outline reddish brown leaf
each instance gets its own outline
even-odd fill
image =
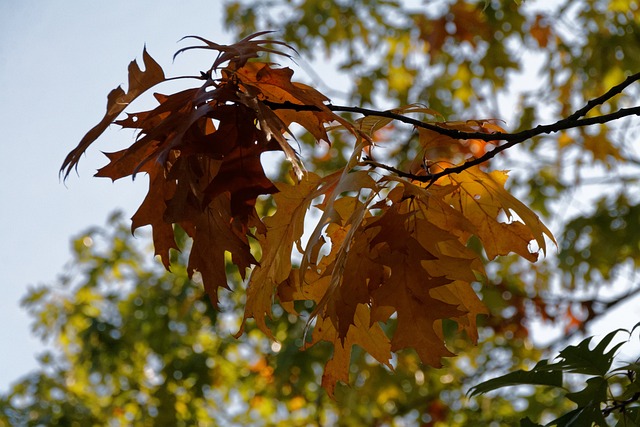
[[[165,80],[164,72],[160,66],[148,53],[145,48],[143,51],[143,59],[145,71],[141,71],[135,60],[131,62],[128,69],[129,73],[128,91],[125,93],[123,89],[119,86],[108,94],[107,111],[102,120],[84,136],[76,148],[69,153],[62,164],[61,171],[66,179],[72,168],[76,166],[81,156],[86,150],[107,128],[117,117],[131,102],[148,89]]]
[[[317,311],[321,316],[330,318],[339,334],[340,339],[344,339],[353,323],[357,306],[361,304],[369,304],[371,300],[370,291],[378,286],[382,282],[384,274],[383,265],[373,258],[370,249],[371,240],[377,233],[373,230],[369,230],[359,227],[361,220],[353,221],[354,214],[363,215],[364,206],[354,197],[339,199],[334,205],[337,212],[344,218],[341,225],[332,222],[327,229],[327,234],[331,240],[333,248],[332,256],[335,252],[335,261],[329,265],[331,277],[331,285],[318,305]]]
[[[393,351],[405,348],[415,348],[424,363],[439,367],[441,357],[453,355],[445,348],[441,331],[436,327],[435,322],[444,319],[454,318],[464,314],[455,306],[434,298],[430,291],[453,282],[445,277],[432,277],[423,266],[423,261],[434,260],[435,256],[424,248],[406,229],[411,226],[411,216],[401,214],[394,208],[390,208],[380,219],[367,226],[381,229],[370,244],[376,249],[378,255],[376,261],[385,266],[386,276],[371,293],[373,301],[372,316],[373,320],[386,321],[387,310],[380,310],[380,307],[393,307],[398,314],[398,325],[391,341]]]
[[[211,146],[209,155],[222,158],[219,170],[204,190],[204,204],[224,192],[229,192],[231,197],[232,216],[245,217],[252,211],[258,196],[264,194],[271,194],[277,191],[272,182],[266,177],[259,156],[264,152],[276,148],[266,142],[256,144],[257,131],[253,123],[251,114],[245,113],[241,110],[236,114],[221,121],[220,128],[209,137],[208,142]]]
[[[298,123],[308,130],[318,141],[330,142],[323,124],[338,121],[350,127],[342,118],[331,111],[325,104],[330,100],[310,86],[290,81],[294,71],[288,68],[275,69],[266,64],[250,63],[237,72],[244,84],[257,88],[266,100],[276,103],[281,103],[289,102],[296,105],[316,106],[320,111],[296,111],[292,109],[279,109],[274,112],[283,122],[287,126],[294,122]]]
[[[230,196],[226,193],[213,199],[202,214],[197,219],[194,225],[195,233],[192,237],[193,241],[188,267],[190,278],[196,270],[201,274],[204,287],[215,307],[218,301],[217,290],[221,288],[229,289],[227,282],[225,256],[225,251],[231,253],[233,262],[237,265],[242,273],[257,262],[251,253],[247,236],[238,232],[233,226],[232,222]]]
[[[435,298],[431,294],[432,290],[452,282],[444,277],[432,278],[425,270],[417,267],[421,256],[428,256],[425,250],[420,255],[421,247],[414,246],[418,253],[403,254],[399,252],[381,251],[379,262],[391,264],[389,276],[383,283],[372,295],[374,302],[372,309],[372,319],[381,320],[388,315],[388,307],[393,307],[397,314],[397,328],[391,341],[391,350],[396,351],[406,348],[414,348],[424,363],[437,367],[441,367],[441,358],[454,355],[445,347],[441,329],[436,322],[446,319],[456,318],[464,314],[455,305],[449,304]]]
[[[160,167],[154,167],[148,169],[149,179],[149,191],[141,205],[132,218],[132,231],[142,226],[148,225],[152,225],[152,235],[155,252],[155,255],[159,255],[166,269],[170,268],[170,260],[169,255],[170,249],[178,249],[175,241],[173,228],[172,224],[164,221],[163,214],[166,208],[167,198],[171,196],[175,191],[176,186],[175,182],[166,180],[164,174],[164,170]]]
[[[249,59],[258,57],[261,52],[266,52],[287,57],[291,57],[291,55],[285,53],[265,46],[266,45],[279,45],[295,51],[292,47],[285,43],[280,41],[266,40],[261,39],[255,40],[255,38],[272,32],[274,31],[263,31],[252,34],[237,42],[231,45],[224,45],[213,42],[198,36],[187,36],[182,39],[195,39],[203,42],[206,46],[191,46],[178,50],[174,56],[174,58],[181,53],[189,50],[198,49],[204,49],[213,50],[219,53],[210,70],[214,70],[224,63],[229,61],[232,68],[236,69],[245,65]]]

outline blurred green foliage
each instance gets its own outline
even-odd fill
[[[65,425],[72,426],[137,425],[169,426],[220,425],[413,425],[441,422],[450,425],[475,425],[492,421],[508,424],[519,419],[510,409],[510,398],[491,397],[467,401],[464,392],[480,378],[508,367],[523,368],[542,355],[525,340],[510,341],[505,333],[486,328],[478,348],[458,337],[448,343],[452,348],[465,349],[464,356],[448,360],[444,369],[425,369],[414,352],[401,353],[395,372],[391,372],[360,351],[355,351],[351,384],[337,387],[335,402],[318,385],[330,347],[318,345],[302,352],[305,322],[276,307],[273,323],[277,344],[251,326],[238,341],[232,337],[242,318],[242,293],[225,293],[221,299],[221,312],[214,311],[200,285],[187,279],[184,255],[176,253],[171,273],[152,261],[152,250],[140,247],[121,215],[115,215],[104,228],[96,227],[78,236],[72,242],[73,258],[56,283],[32,288],[22,302],[34,320],[33,332],[51,345],[51,350],[40,356],[41,369],[20,380],[0,401],[0,425],[15,426]],[[553,394],[525,395],[517,399],[529,402],[532,408],[549,408],[552,412],[561,407]],[[308,314],[310,307],[298,307]]]

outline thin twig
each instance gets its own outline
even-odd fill
[[[580,333],[585,331],[588,321],[589,323],[611,312],[614,306],[619,305],[640,294],[640,287],[639,287],[621,295],[610,301],[603,301],[595,299],[590,301],[595,303],[602,304],[603,308],[598,313],[594,313],[592,317],[588,318],[582,327],[573,330],[567,334],[563,335],[552,341],[545,344],[548,348],[556,347],[558,344],[567,342]],[[584,301],[574,301],[582,304],[589,302],[588,299]],[[543,297],[543,300],[547,301],[548,297]],[[569,299],[565,302],[571,302]]]
[[[607,417],[613,412],[617,410],[624,411],[628,405],[638,401],[640,398],[640,392],[635,392],[629,399],[622,401],[615,401],[613,405],[602,409],[602,412],[605,417]]]
[[[566,118],[567,121],[572,121],[584,116],[592,109],[596,106],[605,103],[616,95],[621,93],[625,88],[629,86],[636,81],[640,79],[640,73],[636,73],[636,74],[629,76],[621,83],[613,87],[600,97],[590,100],[582,109],[578,110],[574,113]]]
[[[486,141],[495,141],[520,142],[542,134],[549,134],[578,127],[583,127],[595,124],[602,124],[632,115],[640,115],[640,107],[625,108],[612,113],[599,116],[579,119],[585,114],[596,106],[618,94],[630,84],[640,79],[640,72],[628,78],[622,83],[612,88],[603,95],[588,102],[585,106],[568,117],[557,121],[551,124],[541,125],[520,132],[510,133],[496,132],[492,133],[480,132],[467,132],[445,127],[447,122],[426,122],[411,118],[388,110],[382,111],[359,107],[353,107],[329,104],[325,106],[330,110],[336,112],[348,112],[360,114],[364,116],[375,116],[388,118],[418,127],[430,130],[449,137],[462,140],[475,139]],[[319,107],[312,105],[295,104],[290,102],[278,103],[270,101],[262,101],[272,109],[287,109],[297,111],[322,111]]]

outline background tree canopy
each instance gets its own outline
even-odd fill
[[[72,266],[56,284],[31,290],[24,303],[34,317],[34,331],[44,339],[53,340],[59,351],[42,355],[42,371],[25,378],[2,400],[2,422],[12,425],[107,425],[111,423],[162,425],[271,425],[275,424],[412,425],[513,425],[526,416],[539,423],[561,417],[558,425],[637,423],[637,365],[631,364],[615,375],[606,346],[596,348],[592,364],[573,364],[574,354],[591,354],[582,344],[572,347],[563,338],[554,343],[562,358],[533,346],[529,335],[533,320],[553,323],[569,337],[586,331],[589,324],[637,292],[636,268],[639,261],[638,222],[636,126],[631,118],[604,126],[582,127],[528,140],[492,159],[491,169],[512,169],[508,187],[551,225],[559,245],[559,254],[533,264],[515,255],[485,261],[488,284],[474,286],[491,315],[481,318],[478,346],[453,333],[456,325],[443,325],[448,347],[460,356],[445,360],[443,369],[424,367],[415,351],[398,352],[394,373],[354,346],[349,384],[335,387],[335,402],[320,388],[323,366],[333,349],[324,342],[300,352],[305,336],[305,323],[276,305],[271,329],[278,343],[270,341],[252,324],[246,325],[246,338],[232,339],[242,320],[243,293],[220,293],[220,313],[203,296],[202,285],[187,279],[187,256],[172,252],[172,274],[151,262],[150,251],[134,243],[127,225],[116,215],[105,228],[92,229],[75,239]],[[519,131],[569,115],[638,70],[638,4],[632,1],[569,1],[552,6],[538,2],[434,2],[354,1],[348,2],[261,0],[225,3],[227,28],[240,38],[257,31],[282,28],[278,38],[295,47],[305,70],[305,57],[320,62],[329,56],[348,77],[348,85],[328,94],[334,102],[377,108],[422,103],[451,120],[504,119],[506,130]],[[307,168],[323,175],[349,159],[349,140],[336,138],[330,150],[313,149],[303,154]],[[416,153],[402,151],[420,135],[411,127],[394,126],[393,131],[374,135],[378,142],[386,141],[398,169],[409,170]],[[518,387],[515,393],[480,395],[468,400],[464,395],[474,385],[479,393],[507,384],[557,385],[557,372],[590,375],[585,386],[584,378],[564,381],[567,389]],[[609,102],[595,107],[589,114],[600,115],[638,104],[637,88],[632,86]],[[519,374],[490,384],[481,382],[511,371]],[[322,87],[321,77],[311,74],[311,84]],[[228,272],[238,284],[240,277],[229,263]],[[314,307],[305,303],[295,309],[310,312]],[[269,213],[273,205],[259,204],[262,213]],[[184,235],[178,235],[178,246],[186,244]],[[631,330],[638,319],[620,327]],[[550,358],[549,369],[539,361]],[[481,250],[472,239],[470,249]]]

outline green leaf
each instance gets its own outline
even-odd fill
[[[606,379],[602,377],[594,377],[587,380],[587,386],[581,391],[567,394],[566,397],[580,406],[578,407],[585,407],[591,405],[597,405],[599,408],[599,404],[607,400],[607,389],[608,383]]]
[[[610,368],[616,351],[624,342],[619,343],[612,347],[610,351],[605,353],[606,348],[607,348],[616,334],[621,331],[629,332],[623,329],[618,329],[611,332],[591,351],[588,346],[594,337],[589,337],[581,342],[576,346],[569,346],[561,351],[558,357],[564,360],[548,366],[549,369],[565,371],[571,373],[577,373],[589,375],[605,375]]]
[[[624,401],[629,399],[633,399],[638,400],[633,396],[640,393],[640,382],[636,374],[635,380],[626,387],[620,396],[616,396],[616,400],[620,401]]]
[[[592,426],[596,421],[593,416],[593,408],[590,407],[586,408],[578,408],[554,420],[546,425],[560,427],[579,427]],[[598,424],[605,427],[608,425],[606,424]],[[598,410],[598,412],[602,418],[602,413]]]
[[[543,425],[535,423],[536,422],[531,421],[529,417],[527,417],[525,418],[520,420],[520,427],[544,427]]]
[[[631,362],[621,366],[611,371],[611,373],[616,373],[629,371],[633,371],[636,373],[640,373],[640,361],[635,361],[637,362]]]
[[[640,407],[636,407],[626,408],[625,409],[615,426],[616,427],[640,427]]]
[[[486,381],[475,386],[470,389],[470,395],[473,396],[491,391],[503,387],[517,385],[543,385],[557,387],[562,387],[562,372],[548,369],[549,365],[547,360],[542,360],[535,365],[534,368],[529,371],[520,370]]]
[[[557,425],[558,427],[589,426],[593,425],[604,426],[608,426],[601,409],[601,404],[607,400],[607,393],[608,383],[606,379],[602,377],[595,377],[587,380],[587,386],[581,391],[573,393],[568,393],[566,397],[580,406],[578,408],[560,417],[548,425]]]

